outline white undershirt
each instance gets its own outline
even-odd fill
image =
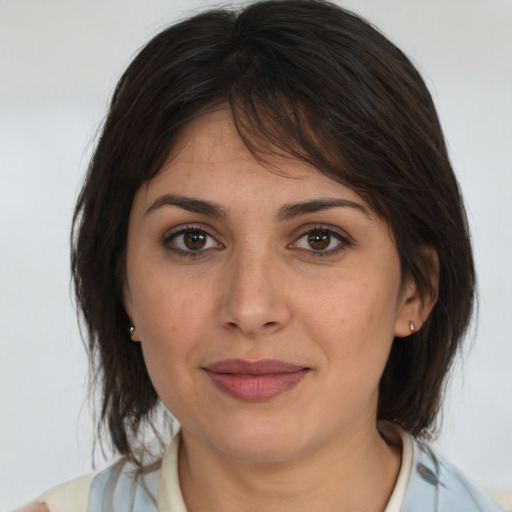
[[[401,465],[393,491],[384,512],[400,512],[412,469],[413,461],[413,443],[409,434],[404,430],[396,425],[392,425],[392,427],[400,436],[402,447]]]

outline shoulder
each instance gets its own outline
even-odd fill
[[[54,487],[43,494],[35,501],[13,512],[99,512],[115,510],[120,511],[133,509],[148,512],[155,510],[159,476],[159,462],[144,468],[139,468],[125,460],[121,460],[98,473],[85,475]]]
[[[75,512],[87,512],[89,490],[95,475],[91,474],[79,477],[54,487],[47,491],[36,500],[12,512],[68,512],[72,510]]]
[[[503,510],[491,499],[489,495],[456,467],[445,459],[437,454],[426,444],[413,441],[414,450],[413,457],[413,464],[402,508],[402,512],[430,512],[434,510],[441,512],[499,512]]]
[[[38,502],[40,501],[35,501],[13,511],[14,512],[50,512],[50,510],[47,505],[46,503]]]

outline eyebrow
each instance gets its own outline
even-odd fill
[[[277,218],[281,221],[288,220],[303,215],[333,208],[342,207],[346,207],[354,209],[362,213],[368,217],[370,216],[368,210],[362,205],[356,202],[348,200],[334,198],[332,199],[316,199],[303,202],[288,204],[281,207],[278,212]]]
[[[354,209],[369,217],[369,211],[362,205],[353,201],[336,198],[328,199],[315,199],[302,202],[285,204],[279,209],[276,217],[280,221],[288,220],[299,216],[317,212],[333,208],[346,207]],[[226,218],[228,214],[227,210],[223,207],[215,203],[209,201],[197,199],[192,197],[173,194],[166,194],[157,198],[145,212],[145,216],[164,206],[176,206],[185,210],[211,217],[218,218]]]
[[[157,198],[147,210],[146,209],[145,216],[156,210],[164,206],[176,206],[188,211],[216,218],[225,218],[227,215],[227,210],[215,203],[190,197],[172,194],[166,194]]]

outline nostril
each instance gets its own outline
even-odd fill
[[[264,327],[272,327],[278,324],[276,323],[278,322],[270,321],[272,322],[268,322],[264,324]]]

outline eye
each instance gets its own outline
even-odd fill
[[[172,233],[164,238],[164,245],[177,252],[188,253],[201,252],[210,249],[222,248],[222,245],[215,240],[209,233],[201,229],[195,228],[186,228],[174,233]]]
[[[317,228],[311,229],[302,235],[292,244],[292,248],[308,251],[316,255],[325,255],[330,253],[334,253],[351,244],[348,239],[332,229],[319,227]]]

